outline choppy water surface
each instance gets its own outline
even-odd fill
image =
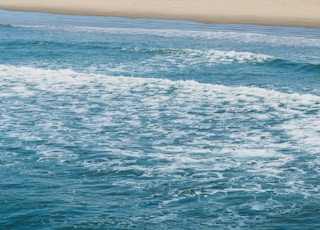
[[[208,25],[177,21],[69,16],[10,12],[0,11],[0,209],[0,227],[7,229],[187,229],[320,229],[320,31],[316,29],[235,25]]]

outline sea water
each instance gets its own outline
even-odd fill
[[[320,229],[320,30],[316,29],[243,25],[211,25],[180,21],[72,16],[0,11],[0,229],[265,229]]]

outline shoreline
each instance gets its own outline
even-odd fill
[[[312,0],[215,0],[118,0],[115,2],[111,0],[93,0],[89,2],[84,0],[71,0],[67,1],[59,0],[52,2],[40,0],[1,0],[0,5],[0,9],[13,11],[40,12],[59,14],[94,16],[109,16],[133,18],[150,18],[180,20],[186,20],[204,23],[231,24],[249,24],[262,25],[285,26],[299,27],[320,28],[320,1]]]

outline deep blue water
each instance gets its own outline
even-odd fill
[[[72,16],[0,11],[0,229],[254,229],[320,229],[320,29],[237,25],[211,25],[180,21]]]

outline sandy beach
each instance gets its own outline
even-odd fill
[[[209,23],[255,24],[264,25],[295,26],[320,28],[320,1],[316,0],[119,0],[115,1],[111,0],[93,0],[89,1],[83,0],[57,0],[53,1],[35,0],[0,0],[0,9],[19,11],[26,11],[45,12],[61,14],[93,15],[106,16],[117,16],[133,18],[152,18],[188,20]]]

